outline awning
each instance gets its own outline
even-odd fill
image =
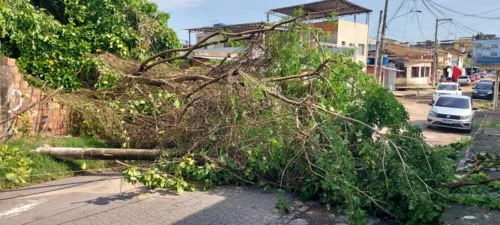
[[[307,15],[308,15],[308,19],[319,19],[326,18],[330,16],[332,12],[336,12],[338,16],[342,16],[353,15],[363,13],[369,13],[373,11],[371,10],[353,3],[346,0],[324,0],[322,1],[315,2],[304,4],[291,6],[282,8],[273,9],[269,11],[282,14],[289,16],[293,16],[296,11],[302,8]]]

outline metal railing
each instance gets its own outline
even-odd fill
[[[338,46],[337,44],[325,43],[320,43],[321,46],[335,54],[342,54],[350,57],[354,57],[358,55],[358,50],[356,47],[348,46]]]

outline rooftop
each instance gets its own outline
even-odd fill
[[[297,5],[269,10],[272,12],[282,14],[289,16],[293,16],[296,11],[302,8],[308,17],[308,19],[321,19],[326,18],[330,16],[332,12],[336,12],[338,16],[342,16],[353,15],[363,13],[369,13],[373,11],[369,9],[350,2],[346,0],[324,0],[315,2]]]
[[[196,28],[192,28],[186,29],[190,32],[197,32],[208,33],[217,32],[223,30],[231,31],[231,32],[235,33],[262,28],[262,26],[266,23],[262,22],[255,22],[251,23],[247,23],[230,25],[214,26],[208,26]]]
[[[413,47],[409,47],[402,45],[394,44],[390,43],[386,43],[384,50],[390,57],[402,57],[404,58],[409,57],[413,58],[414,57],[418,57],[426,55],[429,55],[431,52],[427,49],[417,48]]]

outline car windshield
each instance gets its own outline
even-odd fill
[[[481,84],[477,84],[475,87],[475,89],[480,90],[491,90],[492,88],[492,87],[491,83],[483,83]]]
[[[460,98],[442,97],[440,97],[436,103],[435,106],[451,108],[465,109],[469,109],[470,105],[469,106],[470,103],[468,99]]]
[[[457,90],[457,86],[455,85],[444,84],[440,84],[437,88],[437,90],[455,91]]]
[[[469,77],[465,76],[460,76],[459,79],[467,79]]]

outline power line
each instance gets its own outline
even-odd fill
[[[402,8],[404,4],[407,0],[403,0],[402,2],[396,10],[394,14],[392,15],[390,21],[389,19],[389,23],[393,20],[400,11]]]
[[[434,10],[439,13],[445,18],[449,18],[449,16],[444,12],[438,8],[437,7],[431,0],[422,0],[422,2],[430,12],[434,14],[438,19],[439,17],[434,11]],[[477,31],[462,24],[456,20],[452,20],[451,23],[455,24],[454,25],[461,34],[460,29],[472,34],[479,33],[479,31]],[[428,1],[429,5],[425,3]],[[434,9],[433,11],[431,8],[431,7]]]
[[[454,10],[446,7],[440,4],[435,2],[432,0],[427,0],[431,3],[445,10],[455,13],[459,15],[470,17],[480,18],[484,19],[499,20],[500,18],[500,17],[487,17],[478,15],[470,14],[463,13],[457,10]],[[497,9],[493,9],[495,10],[489,10],[491,11],[489,12],[499,10]]]
[[[457,27],[458,28],[462,29],[463,30],[468,33],[473,34],[479,33],[478,31],[474,30],[463,25],[457,22],[458,21],[454,21],[451,23],[454,23]]]
[[[436,17],[436,18],[441,19],[435,12],[434,14],[434,11],[429,7],[425,1],[426,0],[422,0],[422,2],[424,5],[429,11],[430,12]]]
[[[408,24],[408,20],[409,14],[407,14],[406,17],[405,22],[405,26],[403,38],[403,42],[405,41],[407,28]],[[408,5],[407,10],[410,11],[410,3],[412,2],[408,1]],[[415,13],[418,14],[418,12]]]
[[[451,24],[454,25],[454,26],[459,33],[463,36],[465,36],[458,27],[454,22],[453,24],[453,20]]]
[[[446,18],[450,18],[449,16],[437,7],[433,1],[429,0],[422,0],[422,1],[425,5],[425,1],[428,1],[431,6],[438,12]],[[465,30],[469,30],[470,33],[479,33],[479,32],[460,23],[456,20],[453,20],[452,23],[456,23],[457,24]],[[470,32],[471,31],[473,32]]]
[[[424,40],[428,40],[425,38],[424,32],[423,34],[421,23],[420,20],[419,15],[417,12],[416,14],[419,27],[420,33],[424,39]],[[416,1],[414,1],[415,10],[418,10]]]

